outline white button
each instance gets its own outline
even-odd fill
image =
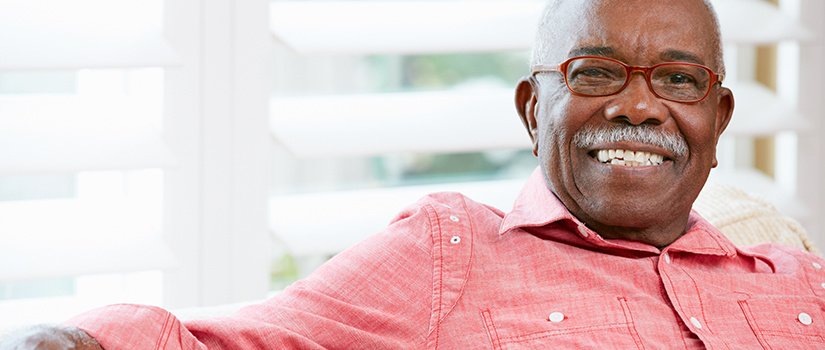
[[[451,215],[450,217],[450,221],[451,220],[455,222],[458,222],[459,220],[459,218],[453,215]]]
[[[814,261],[813,266],[817,269],[821,269],[822,267],[821,265],[815,262]]]
[[[825,283],[822,283],[821,285],[824,289],[825,287]]]
[[[458,236],[453,236],[450,241],[453,244],[457,244],[461,242],[461,238]]]
[[[699,320],[694,317],[692,317],[691,316],[690,321],[696,328],[701,329],[702,327],[701,322],[700,324]]]
[[[803,325],[809,325],[812,323],[812,319],[811,316],[804,312],[799,314],[798,319]]]
[[[666,252],[662,254],[667,264],[670,264],[671,263],[671,259],[668,253]]]
[[[563,321],[563,320],[565,316],[560,312],[554,312],[549,315],[549,321],[556,323]]]
[[[579,233],[585,238],[589,237],[589,234],[587,230],[584,226],[579,226],[578,229]]]

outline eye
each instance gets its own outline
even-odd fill
[[[687,74],[683,73],[676,72],[669,75],[668,80],[670,84],[680,85],[687,84],[693,84],[695,83],[695,79],[691,76]]]
[[[582,66],[584,67],[579,67],[569,73],[568,78],[572,81],[589,84],[595,84],[610,83],[618,78],[617,77],[618,73],[606,67],[592,66]]]
[[[702,88],[709,79],[708,73],[701,68],[689,65],[673,64],[660,66],[654,69],[652,76],[652,82],[663,87],[683,89],[686,88]]]
[[[597,78],[602,77],[607,77],[608,73],[602,68],[592,67],[585,67],[587,68],[582,68],[575,71],[575,75],[583,75],[587,77]]]

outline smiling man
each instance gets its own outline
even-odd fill
[[[549,188],[576,217],[603,237],[629,239],[664,248],[685,232],[692,204],[702,188],[711,168],[716,164],[715,151],[718,138],[728,123],[733,109],[732,92],[720,85],[723,71],[718,27],[703,1],[561,1],[553,7],[543,30],[539,32],[540,43],[551,43],[534,51],[533,76],[520,84],[516,93],[519,112],[528,128]],[[560,21],[552,13],[577,13],[576,17]]]
[[[540,164],[508,213],[475,202],[457,193],[432,194],[404,210],[384,231],[336,257],[310,276],[261,304],[246,307],[230,318],[181,322],[164,309],[135,305],[117,305],[88,312],[69,321],[65,329],[45,328],[6,343],[9,348],[42,342],[57,350],[77,341],[78,348],[139,349],[321,349],[530,349],[539,348],[686,349],[825,348],[825,261],[799,249],[769,244],[739,249],[690,208],[716,163],[716,143],[732,116],[733,93],[721,85],[724,73],[718,25],[709,4],[702,0],[556,0],[549,3],[535,43],[531,74],[517,84],[516,108],[532,139]]]

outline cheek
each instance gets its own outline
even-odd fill
[[[689,147],[690,157],[690,162],[696,162],[701,160],[702,163],[711,164],[714,158],[717,141],[717,122],[715,114],[711,113],[706,109],[702,110],[680,113],[684,117],[678,118],[678,123],[680,131],[687,142]]]
[[[557,105],[549,110],[540,132],[541,140],[539,146],[539,158],[549,177],[553,179],[554,184],[554,188],[558,188],[561,184],[568,183],[572,183],[575,173],[575,164],[573,144],[573,136],[578,128],[574,125],[575,119],[568,108]]]

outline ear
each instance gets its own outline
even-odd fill
[[[716,141],[717,145],[722,133],[727,127],[731,119],[734,108],[734,99],[732,91],[729,89],[721,86],[718,95],[718,99],[716,117]],[[712,166],[715,168],[718,164],[718,160],[714,154],[714,158]]]
[[[517,111],[523,124],[527,130],[533,145],[533,154],[537,156],[538,152],[538,127],[536,117],[538,85],[534,77],[530,76],[525,76],[520,79],[516,88],[515,101]]]

